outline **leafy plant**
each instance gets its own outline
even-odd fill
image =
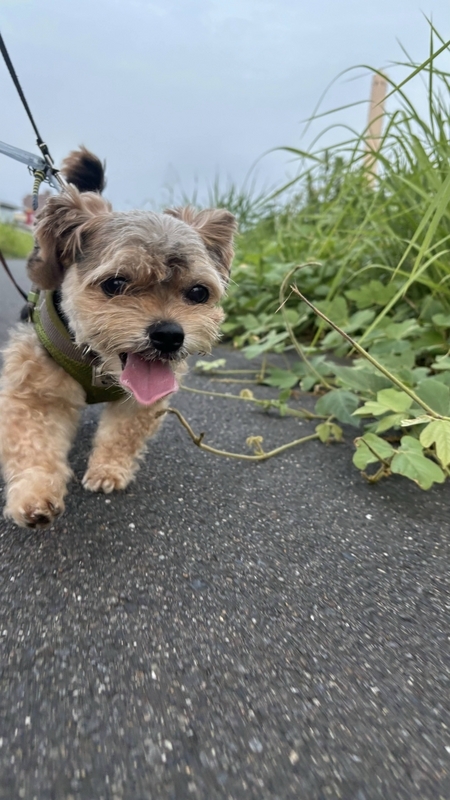
[[[356,440],[355,464],[371,482],[396,473],[415,481],[423,490],[444,481],[450,470],[450,107],[450,73],[436,64],[449,48],[430,23],[430,55],[424,63],[402,62],[409,73],[401,83],[388,78],[395,106],[386,113],[384,133],[376,151],[369,143],[368,131],[349,133],[344,141],[324,149],[317,140],[310,149],[283,148],[299,162],[298,176],[263,200],[241,204],[252,212],[244,214],[233,279],[225,306],[228,315],[222,332],[250,358],[262,357],[263,365],[253,380],[280,389],[278,401],[264,401],[249,395],[232,396],[284,414],[308,415],[288,405],[294,391],[314,392],[318,395],[311,418],[320,417],[314,436],[324,442],[340,441],[343,434],[342,424],[364,429]],[[420,113],[408,93],[411,81],[425,81],[427,113]],[[271,364],[271,352],[285,357],[285,366]],[[239,193],[220,197],[232,208]]]
[[[399,65],[409,72],[404,80],[396,82],[389,76],[391,108],[387,111],[379,148],[370,147],[368,132],[346,132],[346,140],[323,149],[318,138],[309,149],[283,148],[298,160],[298,176],[259,203],[250,223],[247,216],[238,245],[233,280],[225,306],[227,318],[222,331],[249,357],[299,353],[300,361],[290,360],[284,369],[267,364],[258,381],[280,388],[279,409],[283,410],[293,389],[319,393],[314,413],[324,418],[315,431],[322,441],[340,440],[340,423],[364,429],[356,440],[355,464],[372,481],[396,473],[406,476],[425,489],[446,479],[450,466],[450,101],[450,73],[440,65],[450,49],[430,23],[430,52],[426,61],[419,65],[407,58]],[[418,96],[413,80],[425,84],[426,114],[419,111],[412,98]],[[295,291],[288,290],[298,264],[302,264]]]
[[[28,256],[33,246],[33,239],[32,234],[19,228],[16,226],[3,223],[0,223],[0,249],[4,255],[14,258],[24,258]]]

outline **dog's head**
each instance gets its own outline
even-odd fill
[[[162,214],[143,211],[113,212],[109,204],[96,193],[81,193],[69,186],[62,194],[49,199],[39,216],[36,232],[39,255],[29,263],[30,278],[42,289],[60,289],[61,307],[77,344],[87,345],[98,354],[104,371],[115,376],[130,389],[139,402],[148,404],[158,399],[157,394],[169,386],[175,369],[190,353],[209,352],[218,335],[223,313],[218,305],[227,287],[233,254],[233,239],[236,229],[236,221],[230,212],[217,209],[197,212],[191,208],[173,209]]]

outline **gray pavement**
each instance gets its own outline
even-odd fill
[[[281,457],[258,465],[213,457],[197,450],[173,416],[152,444],[135,484],[125,493],[107,496],[86,494],[80,484],[98,411],[91,407],[84,416],[71,460],[75,473],[64,516],[48,531],[28,532],[0,522],[0,798],[7,800],[216,800],[338,800],[420,800],[450,798],[449,501],[447,485],[424,492],[400,477],[369,487],[351,465],[353,431],[347,431],[345,444],[328,447],[312,441]],[[209,443],[242,452],[247,435],[262,434],[266,448],[311,432],[312,424],[265,414],[242,403],[180,392],[174,402]],[[11,301],[6,278],[0,277],[0,319],[13,318],[21,307],[20,297]],[[191,372],[188,386],[223,390],[223,386]],[[230,367],[246,367],[249,363],[228,348],[218,348]],[[257,388],[260,397],[271,391]]]

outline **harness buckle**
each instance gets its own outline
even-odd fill
[[[92,386],[99,388],[108,388],[117,383],[113,376],[109,374],[102,371],[103,367],[101,366],[92,366]]]
[[[26,313],[26,318],[24,315],[24,320],[31,322],[33,321],[33,313],[36,306],[40,298],[40,294],[39,290],[31,289],[27,296],[27,301],[26,306],[24,310]]]

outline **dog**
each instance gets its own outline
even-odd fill
[[[101,194],[104,184],[104,167],[97,157],[82,147],[68,156],[61,170],[69,185],[59,194],[49,198],[37,218],[35,233],[36,246],[28,262],[28,274],[34,285],[29,304],[32,321],[19,323],[3,353],[4,363],[0,384],[0,460],[6,485],[5,516],[20,526],[33,528],[49,526],[63,511],[67,485],[73,473],[67,461],[81,411],[87,402],[105,402],[82,484],[87,491],[108,493],[125,489],[134,478],[148,439],[158,431],[170,396],[176,391],[190,354],[209,352],[218,338],[223,312],[219,305],[228,285],[237,223],[228,210],[216,209],[197,211],[191,207],[169,209],[163,213],[139,210],[116,212]]]

